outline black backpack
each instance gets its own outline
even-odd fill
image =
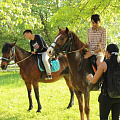
[[[112,71],[110,63],[110,61],[111,60],[107,59],[105,61],[107,64],[108,73],[107,74],[107,82],[106,80],[107,84],[106,82],[107,86],[107,90],[108,94],[111,98],[120,98],[120,64],[119,62],[118,67],[118,68],[114,70],[116,71]]]

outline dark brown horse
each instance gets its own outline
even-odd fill
[[[98,86],[99,84],[92,85],[89,80],[88,80],[86,76],[91,73],[93,74],[94,72],[92,68],[92,66],[89,60],[88,59],[84,59],[84,55],[87,50],[85,49],[86,45],[82,42],[81,42],[77,36],[76,34],[71,31],[66,27],[66,29],[62,29],[58,28],[59,30],[59,31],[58,35],[57,35],[55,40],[48,49],[48,53],[50,53],[50,55],[53,55],[57,53],[65,51],[67,55],[68,64],[70,72],[71,81],[74,88],[74,90],[78,100],[80,113],[81,119],[82,120],[84,120],[83,105],[83,98],[82,93],[84,94],[85,106],[85,111],[87,118],[87,120],[89,120],[89,112],[90,110],[89,106],[90,92],[92,90],[98,90],[99,86]]]
[[[36,99],[38,104],[38,108],[37,112],[41,112],[41,108],[42,108],[40,103],[39,96],[39,90],[38,83],[40,80],[40,79],[42,72],[40,71],[38,66],[37,55],[34,55],[15,45],[15,43],[11,44],[6,42],[2,49],[2,53],[3,55],[1,64],[1,68],[4,70],[6,69],[10,61],[13,60],[17,63],[20,68],[20,74],[26,85],[28,93],[29,103],[29,109],[27,110],[31,110],[33,108],[32,99],[32,95],[31,91],[32,89],[32,84],[34,89]],[[45,75],[43,78],[41,82],[48,83],[54,82],[58,80],[63,77],[65,78],[67,86],[69,87],[69,90],[71,94],[71,97],[70,102],[67,108],[71,108],[74,103],[74,91],[72,86],[69,80],[68,70],[66,73],[66,71],[68,66],[66,57],[62,55],[62,56],[59,57],[60,69],[59,71],[55,72],[52,73],[52,80],[45,80]]]

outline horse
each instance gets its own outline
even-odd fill
[[[38,64],[37,56],[36,54],[32,54],[29,52],[23,49],[16,45],[15,44],[17,43],[5,43],[2,49],[2,55],[1,68],[4,70],[6,70],[8,65],[11,60],[14,60],[16,64],[17,63],[20,68],[20,74],[25,83],[26,87],[27,87],[29,103],[29,107],[28,111],[32,110],[33,106],[32,99],[32,92],[31,94],[32,86],[33,86],[38,106],[37,112],[41,112],[41,108],[42,108],[39,98],[39,87],[38,83],[40,82],[47,83],[51,83],[60,80],[63,76],[65,80],[71,94],[70,101],[67,108],[71,108],[74,103],[74,90],[70,82],[69,78],[69,74],[67,68],[68,68],[68,64],[67,61],[66,56],[62,55],[58,57],[59,62],[60,66],[60,68],[57,72],[53,72],[52,75],[52,79],[50,80],[45,80],[46,74],[43,77],[42,81],[40,81],[40,78],[42,74],[42,71],[39,69]]]
[[[57,36],[56,37],[54,41],[48,49],[48,53],[51,57],[55,55],[56,54],[64,52],[67,56],[68,65],[69,69],[70,79],[76,95],[78,100],[80,114],[81,120],[84,120],[83,105],[83,96],[84,94],[85,106],[85,112],[87,119],[88,120],[90,119],[89,116],[90,109],[89,104],[90,95],[90,91],[94,91],[99,90],[99,82],[94,85],[90,83],[91,82],[87,79],[87,75],[91,73],[92,74],[94,74],[94,71],[90,60],[86,59],[84,59],[84,55],[87,51],[87,46],[83,42],[79,40],[78,36],[73,32],[71,31],[66,27],[66,29],[62,29],[58,27],[59,31]]]

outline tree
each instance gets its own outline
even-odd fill
[[[119,44],[120,34],[119,32],[120,28],[119,29],[120,21],[120,5],[119,7],[120,2],[115,0],[105,0],[107,1],[101,0],[81,0],[79,3],[78,0],[75,0],[71,2],[70,1],[64,2],[64,6],[61,6],[60,8],[55,14],[52,18],[51,22],[53,26],[55,25],[63,27],[65,27],[64,25],[66,24],[67,28],[68,27],[76,33],[78,34],[79,38],[81,38],[82,41],[86,41],[87,39],[87,28],[91,26],[90,22],[90,18],[92,14],[100,14],[101,18],[101,26],[103,26],[107,29],[108,37],[108,43],[113,42]],[[113,17],[110,17],[111,16]]]
[[[0,48],[2,47],[4,42],[13,42],[17,39],[17,45],[18,45],[27,50],[30,50],[29,43],[25,38],[23,35],[23,31],[28,28],[32,30],[34,34],[41,34],[48,44],[49,45],[53,42],[58,32],[57,26],[58,28],[58,26],[62,28],[68,27],[68,28],[76,33],[82,41],[86,42],[87,40],[87,30],[91,25],[90,19],[91,15],[95,13],[100,14],[101,18],[101,26],[103,26],[107,29],[108,43],[113,42],[119,44],[120,34],[119,29],[120,31],[119,25],[120,27],[120,8],[119,4],[120,4],[119,0],[88,0],[18,0],[1,0],[0,15]]]

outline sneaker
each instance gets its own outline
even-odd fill
[[[47,75],[45,79],[45,80],[49,80],[53,78],[52,77],[51,75]]]

